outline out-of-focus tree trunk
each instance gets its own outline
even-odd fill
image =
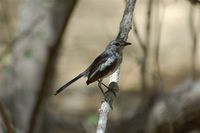
[[[35,108],[35,103],[37,103],[38,92],[46,86],[47,82],[43,76],[53,76],[51,75],[46,75],[48,67],[52,68],[54,67],[46,65],[53,65],[51,61],[50,57],[56,56],[56,54],[52,54],[53,52],[57,53],[58,47],[54,45],[59,45],[67,22],[70,14],[76,2],[75,0],[36,0],[22,0],[21,5],[19,9],[19,16],[18,23],[16,29],[16,38],[12,45],[12,59],[9,72],[7,77],[4,81],[6,82],[5,90],[8,92],[3,96],[6,102],[16,131],[24,133],[29,129],[29,125],[32,113]],[[50,93],[50,88],[48,88],[48,89]],[[55,63],[55,61],[52,62]]]

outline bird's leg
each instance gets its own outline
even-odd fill
[[[101,86],[102,82],[102,80],[98,80],[98,86],[100,89],[103,95],[105,96],[105,92],[103,90]]]
[[[102,85],[108,89],[108,91],[112,91],[115,96],[117,96],[115,91],[111,89],[106,85],[102,82]],[[105,91],[105,93],[106,93],[106,92]]]
[[[115,91],[111,89],[106,85],[102,82],[101,83],[102,85],[108,89],[108,91],[112,91],[115,97],[117,96]],[[105,91],[105,93],[106,93],[106,92]]]
[[[100,83],[109,90],[109,87],[102,82]]]

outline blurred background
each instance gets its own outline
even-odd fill
[[[60,95],[54,96],[54,92],[61,86],[87,68],[95,58],[98,55],[103,51],[107,44],[117,36],[119,29],[119,25],[122,18],[126,2],[122,0],[102,0],[100,1],[90,0],[0,0],[0,99],[0,133],[94,133],[98,122],[98,110],[103,99],[102,95],[98,88],[96,83],[87,86],[85,77],[71,85],[68,90],[62,92]],[[124,57],[120,72],[119,92],[113,103],[113,110],[110,111],[106,133],[200,133],[200,81],[199,81],[200,69],[200,0],[137,0],[134,13],[133,27],[129,34],[128,41],[134,44],[124,49]],[[103,82],[108,85],[108,79]]]

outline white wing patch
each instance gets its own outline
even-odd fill
[[[109,66],[113,64],[112,63],[115,61],[115,57],[111,57],[107,59],[107,61],[102,64],[97,68],[95,72],[93,72],[93,74],[89,77],[93,77],[98,71],[102,71]]]
[[[112,58],[108,58],[108,60],[104,63],[101,65],[99,69],[101,70],[99,71],[102,71],[107,67],[109,66],[114,62],[115,58],[116,57],[110,57]]]

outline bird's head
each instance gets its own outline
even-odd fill
[[[115,40],[111,41],[108,45],[106,49],[108,49],[116,51],[122,51],[123,50],[125,46],[131,45],[131,43],[124,41]]]

